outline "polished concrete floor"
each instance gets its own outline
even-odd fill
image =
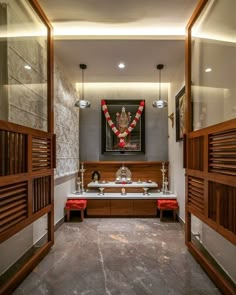
[[[174,295],[221,294],[190,254],[184,244],[184,232],[179,223],[171,222],[161,222],[156,218],[93,218],[78,222],[64,223],[55,234],[55,245],[47,256],[15,291],[14,295],[26,294],[69,295],[77,294],[84,295],[144,295],[148,294],[163,295]]]

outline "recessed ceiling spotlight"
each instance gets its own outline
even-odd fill
[[[28,70],[32,69],[31,68],[29,65],[25,65],[24,68]]]
[[[205,72],[211,72],[213,70],[211,68],[207,68],[206,67]]]
[[[125,64],[122,62],[118,64],[118,67],[121,69],[125,68]]]

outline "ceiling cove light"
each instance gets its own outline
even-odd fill
[[[125,64],[122,62],[121,61],[118,65],[118,66],[120,69],[124,69],[125,68]]]
[[[213,70],[211,68],[207,68],[206,67],[205,72],[211,72]]]
[[[86,100],[84,100],[84,70],[88,68],[87,67],[85,64],[81,64],[79,65],[81,70],[82,70],[82,99],[77,101],[76,100],[75,106],[80,108],[82,109],[89,108],[90,106],[90,102]]]
[[[167,101],[162,99],[161,98],[161,71],[164,67],[164,65],[163,64],[159,64],[158,63],[157,68],[159,71],[159,96],[158,100],[154,101],[152,105],[154,106],[152,107],[159,108],[163,108],[167,107]]]
[[[142,22],[135,23],[132,27],[127,27],[127,24],[120,25],[103,24],[88,22],[84,22],[53,22],[54,32],[54,36],[57,38],[62,38],[68,36],[74,36],[87,38],[92,36],[95,38],[99,36],[103,36],[105,38],[114,39],[118,39],[122,37],[129,39],[137,39],[137,36],[141,36],[146,39],[155,38],[159,39],[160,37],[167,36],[164,38],[179,38],[182,40],[185,36],[185,26],[184,24],[165,26],[158,26],[154,27],[150,24],[145,24]]]

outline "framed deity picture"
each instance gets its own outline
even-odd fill
[[[102,100],[101,103],[101,150],[103,154],[114,154],[112,155],[145,153],[145,100]]]
[[[183,140],[184,134],[185,113],[185,87],[183,87],[177,94],[175,97],[175,102],[176,110],[175,108],[176,114],[176,140],[177,142]]]

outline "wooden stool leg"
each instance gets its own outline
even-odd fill
[[[82,208],[81,213],[81,221],[83,221],[84,217],[84,210]]]
[[[67,209],[67,222],[71,221],[70,220],[70,210]]]
[[[160,209],[160,221],[162,221],[163,215],[163,211],[164,210]]]
[[[176,210],[174,208],[173,213],[173,218],[175,222],[176,220]]]

